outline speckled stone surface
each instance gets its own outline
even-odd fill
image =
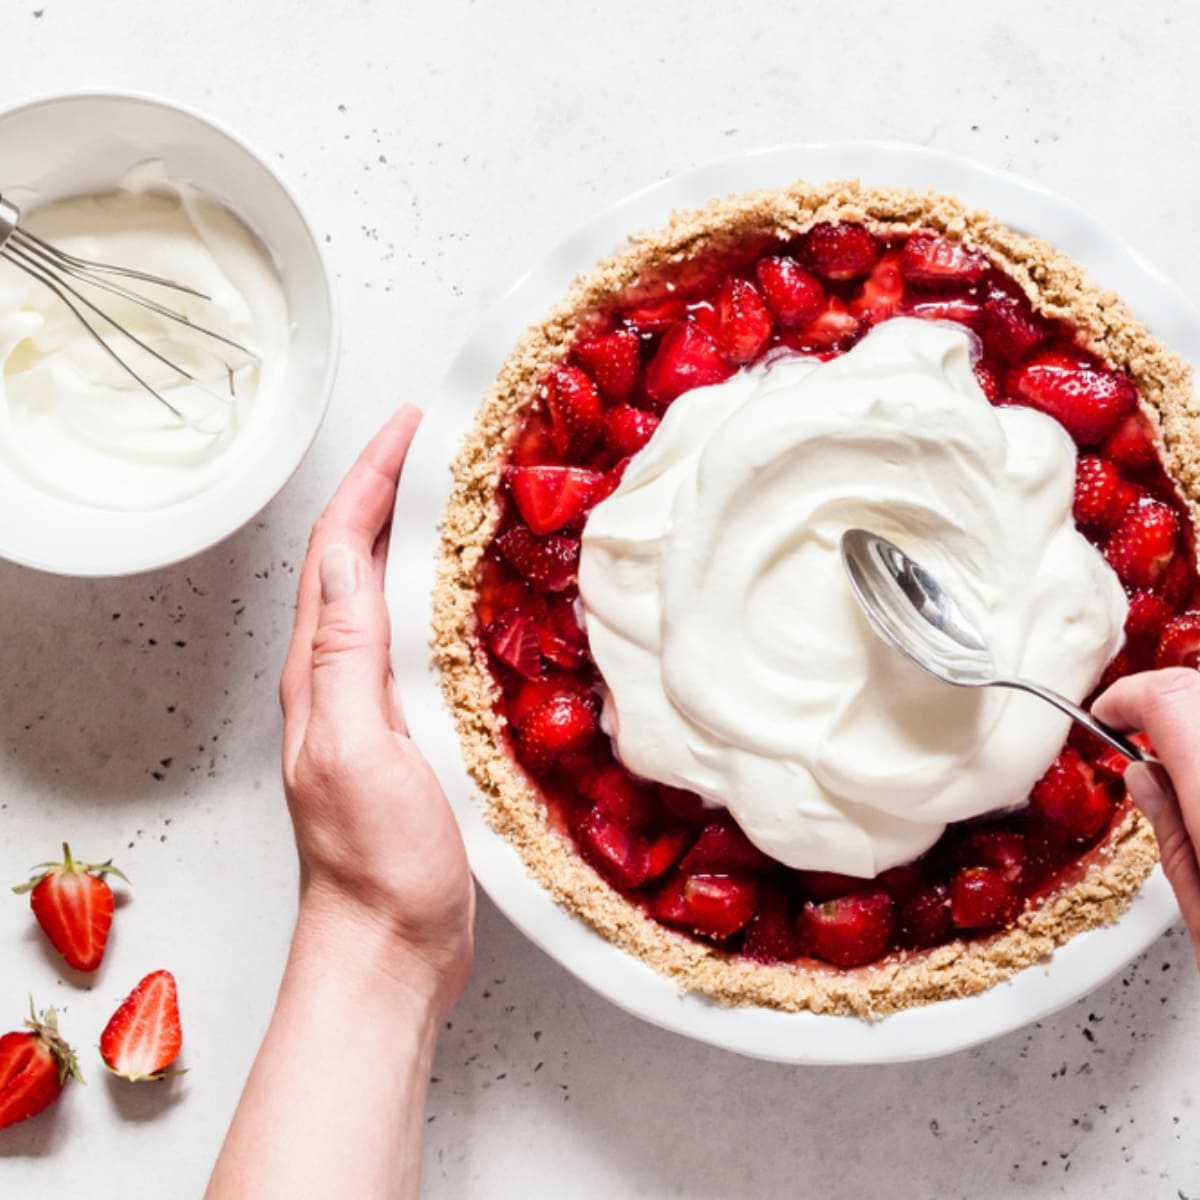
[[[485,301],[585,216],[649,181],[721,154],[791,140],[877,136],[918,142],[1010,168],[1077,199],[1186,284],[1200,269],[1195,53],[1200,17],[1187,3],[931,4],[794,5],[750,18],[712,1],[590,5],[486,4],[324,0],[319,4],[26,0],[0,13],[0,103],[45,90],[105,85],[161,92],[214,113],[264,149],[305,198],[338,272],[346,330],[341,374],[330,418],[309,460],[280,498],[236,538],[181,567],[125,581],[72,582],[0,564],[0,882],[17,881],[67,835],[80,855],[115,855],[135,882],[99,977],[80,985],[46,952],[21,900],[0,898],[0,1027],[18,1023],[29,993],[58,1006],[90,1079],[51,1114],[0,1136],[0,1197],[198,1198],[270,1008],[294,907],[295,863],[277,774],[275,682],[287,639],[296,571],[310,523],[361,444],[398,399],[422,400]],[[439,1047],[428,1117],[426,1195],[451,1198],[839,1196],[1200,1198],[1196,1063],[1200,1058],[1200,984],[1185,937],[1176,930],[1114,982],[1044,1024],[950,1059],[892,1068],[804,1070],[754,1063],[656,1031],[598,1000],[534,948],[483,901],[476,974]],[[132,1089],[106,1078],[93,1048],[106,1015],[139,976],[168,965],[180,978],[190,1074],[161,1087]]]

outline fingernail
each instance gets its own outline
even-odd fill
[[[1172,801],[1172,795],[1169,782],[1165,777],[1161,769],[1145,763],[1134,763],[1126,770],[1124,778],[1128,792],[1135,805],[1151,819]]]
[[[320,562],[319,573],[323,602],[331,603],[352,594],[357,589],[357,563],[355,555],[344,545],[332,545],[325,550]]]

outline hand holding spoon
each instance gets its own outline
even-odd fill
[[[992,654],[982,634],[951,595],[938,581],[889,540],[861,528],[847,530],[841,538],[841,553],[855,596],[876,633],[931,675],[950,684],[968,687],[997,686],[1026,691],[1052,704],[1134,762],[1157,763],[1157,759],[1065,697],[1035,682],[998,675]]]

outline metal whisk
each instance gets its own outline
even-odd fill
[[[181,283],[129,268],[89,260],[65,252],[19,226],[19,209],[0,195],[0,256],[51,290],[64,303],[114,362],[183,424],[203,434],[215,437],[226,426],[233,403],[233,394],[222,395],[179,364],[157,351],[84,294],[78,285],[85,285],[131,302],[240,352],[257,364],[262,361],[256,353],[236,341],[196,323],[182,313],[112,280],[125,279],[172,290],[211,302],[210,296]],[[215,427],[186,413],[151,384],[99,332],[105,325],[222,405],[217,411],[220,423]]]

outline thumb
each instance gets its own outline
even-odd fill
[[[312,645],[312,703],[309,725],[336,739],[340,731],[352,732],[356,738],[387,730],[390,626],[383,594],[369,562],[352,548],[336,542],[325,549],[319,564],[321,599]]]

